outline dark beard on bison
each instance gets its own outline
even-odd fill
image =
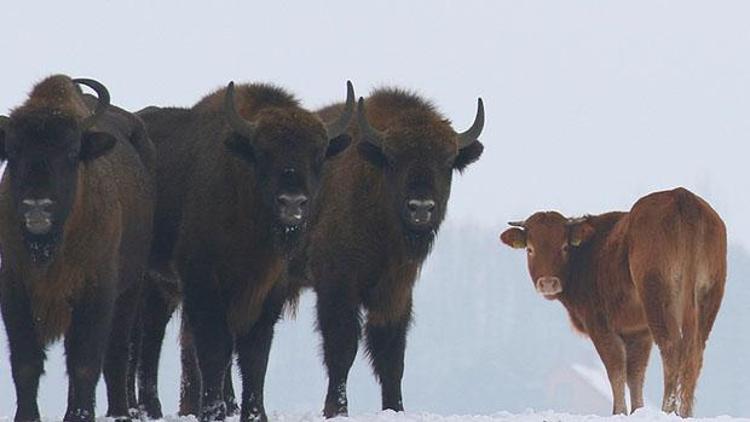
[[[299,225],[293,226],[284,225],[279,223],[273,226],[274,243],[279,252],[286,256],[290,255],[301,239],[307,229],[307,224],[306,222]]]
[[[432,229],[424,231],[417,231],[404,227],[404,236],[408,257],[416,261],[423,261],[429,254],[432,248],[437,233],[436,229]]]
[[[51,262],[55,254],[60,239],[58,234],[53,232],[41,235],[37,235],[26,232],[24,232],[24,242],[25,244],[33,265],[38,266],[46,266]]]

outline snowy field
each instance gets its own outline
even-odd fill
[[[576,415],[564,413],[556,413],[552,411],[536,412],[531,410],[518,414],[503,412],[487,415],[455,415],[445,416],[428,413],[396,413],[390,411],[357,415],[350,418],[337,418],[333,421],[344,422],[594,422],[615,421],[630,422],[653,421],[667,422],[672,421],[676,422],[684,420],[675,415],[667,415],[653,409],[642,409],[630,416],[616,416],[606,417],[591,415]],[[268,416],[271,422],[323,422],[327,420],[315,413],[300,414],[272,413]],[[727,416],[708,418],[698,418],[690,420],[709,422],[750,421],[750,418],[734,418]],[[196,422],[195,417],[184,417],[166,416],[165,422]],[[0,422],[11,422],[12,418],[0,418]],[[227,422],[236,422],[240,419],[236,417],[227,419]],[[107,422],[108,418],[98,418],[96,422]],[[44,418],[44,422],[51,422],[56,419]]]

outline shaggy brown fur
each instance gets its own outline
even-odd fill
[[[202,386],[202,403],[180,403],[184,412],[199,409],[202,420],[224,419],[232,398],[225,391],[226,372],[233,350],[237,352],[243,383],[241,420],[266,419],[263,403],[263,385],[274,325],[287,295],[286,272],[288,254],[305,231],[306,223],[291,227],[280,220],[280,197],[286,194],[304,194],[312,204],[316,200],[320,175],[326,157],[335,155],[349,144],[347,136],[330,139],[325,125],[316,115],[302,108],[295,98],[280,88],[261,84],[237,86],[235,93],[236,108],[244,120],[253,122],[256,128],[251,140],[228,125],[224,102],[227,90],[220,90],[203,99],[190,110],[149,108],[140,113],[146,122],[159,150],[158,195],[154,244],[151,261],[152,273],[164,280],[176,279],[171,263],[172,257],[182,283],[188,332],[184,338],[189,347],[194,344],[202,380],[189,377],[199,374],[192,368],[184,368],[188,376],[183,378],[183,400],[196,400],[195,387]],[[147,387],[141,401],[150,417],[161,417],[161,411],[156,392],[156,373],[163,329],[174,307],[166,305],[152,308],[161,310],[161,316],[145,316],[158,322],[144,338],[144,358],[141,384]],[[183,352],[183,365],[191,365],[196,359]],[[169,302],[157,291],[149,295],[155,301]]]
[[[449,196],[453,170],[460,170],[480,157],[483,147],[477,139],[467,147],[459,150],[456,133],[448,121],[428,102],[416,95],[397,89],[382,89],[374,92],[366,101],[366,116],[371,126],[384,133],[382,150],[364,139],[356,124],[351,128],[356,148],[351,147],[330,163],[324,172],[319,210],[313,219],[308,246],[304,254],[296,257],[297,276],[307,279],[317,293],[318,326],[323,338],[323,350],[330,382],[323,412],[328,417],[347,414],[346,380],[355,356],[361,329],[361,309],[367,312],[365,326],[369,356],[382,387],[382,404],[384,409],[402,410],[401,383],[406,335],[412,317],[412,290],[422,264],[428,253],[443,217]],[[429,226],[415,228],[404,217],[404,204],[414,197],[434,200],[435,206]],[[341,105],[333,105],[318,112],[325,118],[339,112]]]
[[[99,377],[103,358],[109,398],[109,416],[127,418],[131,403],[127,403],[125,391],[130,338],[147,257],[147,249],[142,246],[150,242],[154,190],[152,184],[155,151],[139,118],[112,106],[81,139],[64,136],[64,128],[76,128],[79,122],[90,115],[97,102],[93,97],[82,95],[75,83],[66,76],[59,75],[48,78],[36,85],[25,104],[13,111],[6,127],[0,132],[3,142],[3,152],[10,160],[0,186],[0,250],[4,259],[0,280],[3,314],[10,343],[11,360],[18,401],[17,420],[34,420],[40,418],[36,402],[36,392],[47,345],[62,336],[66,337],[67,364],[71,390],[65,420],[93,420],[94,388]],[[31,154],[47,154],[47,167],[55,185],[71,184],[71,199],[59,236],[51,240],[49,260],[41,264],[35,259],[28,239],[18,209],[26,188],[42,186],[38,166],[27,171],[27,160],[40,156]],[[81,155],[68,177],[59,174],[51,151],[76,151],[79,143]],[[106,136],[115,139],[109,152],[99,150],[96,157],[83,157],[92,140]],[[116,332],[107,345],[111,325]]]
[[[669,413],[676,411],[683,417],[692,416],[694,391],[702,362],[704,348],[722,299],[726,275],[726,230],[721,218],[705,201],[683,188],[655,193],[638,200],[629,213],[610,213],[572,221],[555,212],[536,213],[519,226],[506,230],[500,237],[510,247],[527,249],[530,275],[537,290],[547,298],[560,300],[568,311],[575,328],[590,337],[606,367],[614,396],[613,413],[626,413],[625,384],[629,386],[633,410],[643,406],[642,392],[644,377],[653,338],[660,349],[664,366],[664,393],[662,409]]]

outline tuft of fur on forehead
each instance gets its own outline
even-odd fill
[[[295,108],[300,106],[299,102],[293,95],[282,88],[271,84],[261,83],[255,83],[251,84],[243,84],[235,86],[235,98],[238,112],[246,118],[252,119],[257,111],[264,108],[274,107],[281,108]],[[193,107],[194,110],[206,112],[222,112],[224,107],[224,100],[226,88],[224,87],[206,96]]]
[[[20,116],[33,110],[40,110],[44,109],[53,111],[66,116],[81,119],[90,115],[91,111],[83,101],[82,92],[79,86],[73,82],[71,78],[65,75],[53,75],[36,84],[29,95],[29,97],[24,104],[13,111],[11,118]]]

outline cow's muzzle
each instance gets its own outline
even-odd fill
[[[52,214],[50,210],[54,203],[52,200],[45,198],[43,199],[26,199],[22,201],[22,210],[24,221],[24,226],[31,234],[38,235],[43,235],[49,233],[52,227]]]
[[[536,282],[536,288],[537,292],[543,296],[548,299],[553,299],[559,294],[563,292],[561,280],[557,277],[551,277],[547,276],[538,278]]]

